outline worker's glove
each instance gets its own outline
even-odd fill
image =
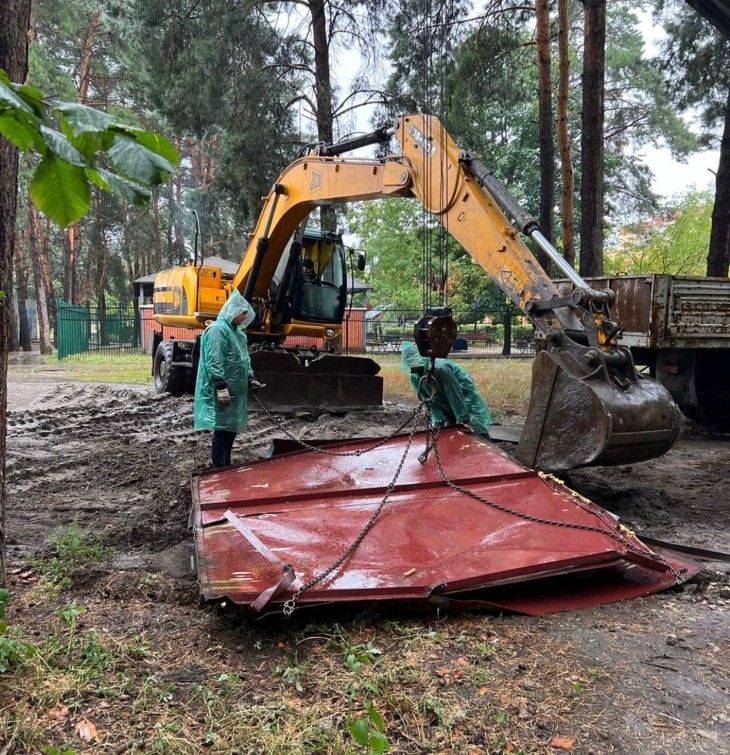
[[[217,402],[220,407],[226,407],[230,405],[231,401],[231,397],[227,385],[220,388],[216,388],[216,398]]]
[[[255,378],[256,377],[250,376],[248,382],[248,387],[251,392],[255,394],[262,388],[266,386]]]

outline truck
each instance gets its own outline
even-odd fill
[[[659,274],[613,276],[585,279],[590,286],[614,291],[613,314],[623,329],[619,341],[630,349],[635,363],[664,386],[685,416],[704,425],[726,431],[730,430],[730,387],[727,382],[730,369],[730,279]],[[570,290],[572,284],[564,280],[557,283],[562,292]]]

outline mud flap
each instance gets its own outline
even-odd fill
[[[575,365],[564,354],[541,351],[534,360],[530,401],[524,428],[515,455],[518,460],[530,468],[559,472],[585,466],[630,463],[654,458],[667,452],[677,439],[679,430],[678,410],[665,389],[655,381],[641,376],[632,381],[620,382],[607,379],[605,371],[596,370],[586,375],[576,375]]]
[[[258,380],[266,386],[257,393],[257,398],[268,408],[283,410],[302,408],[345,411],[382,405],[383,379],[378,373],[381,367],[370,358],[322,354],[310,361],[298,358],[294,353],[283,351],[258,351],[251,354],[252,368]]]

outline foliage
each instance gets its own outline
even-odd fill
[[[12,632],[5,620],[6,608],[10,600],[10,594],[7,590],[0,588],[0,674],[6,673],[14,666],[33,655],[35,649],[33,645],[20,639],[16,634]]]
[[[67,589],[72,586],[74,575],[89,565],[102,562],[110,556],[111,550],[103,545],[103,536],[98,533],[91,533],[82,529],[76,516],[70,525],[59,528],[47,538],[51,549],[50,555],[37,559],[33,562],[51,589]]]
[[[348,705],[347,728],[354,740],[370,754],[379,755],[390,750],[390,746],[384,734],[384,723],[382,717],[375,707],[374,698],[380,694],[376,684],[363,678],[363,665],[375,663],[382,652],[369,642],[348,648],[345,652],[345,662],[354,677],[348,686]],[[364,711],[364,715],[354,716],[354,710],[356,702]]]
[[[387,304],[398,308],[421,310],[425,293],[437,304],[440,278],[446,272],[446,303],[468,312],[484,307],[499,309],[504,298],[483,270],[472,262],[472,258],[428,216],[419,204],[411,200],[397,198],[364,203],[354,207],[348,218],[351,230],[358,236],[370,262],[366,280],[374,287],[370,297],[375,304]],[[443,245],[443,262],[439,254],[439,245]]]
[[[716,145],[715,129],[725,121],[728,92],[730,88],[730,41],[719,33],[714,27],[688,4],[679,0],[655,0],[655,20],[662,25],[667,35],[660,46],[660,54],[653,63],[664,74],[666,87],[676,108],[683,110],[695,107],[699,109],[700,123],[703,128],[703,146]]]
[[[711,225],[712,199],[709,193],[691,193],[680,199],[678,203],[667,209],[661,217],[655,221],[634,224],[623,229],[623,241],[613,250],[608,250],[604,264],[607,274],[647,274],[704,275]]]
[[[42,158],[34,171],[29,190],[34,202],[46,216],[63,227],[78,220],[90,209],[90,186],[114,193],[137,207],[149,199],[148,187],[163,183],[175,170],[177,156],[171,144],[160,136],[127,126],[103,112],[86,106],[53,100],[48,107],[39,89],[10,82],[5,72],[0,70],[0,133],[23,152],[34,151]],[[51,127],[52,118],[58,118],[59,130]]]

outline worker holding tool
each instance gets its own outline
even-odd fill
[[[238,291],[234,290],[221,309],[215,321],[207,327],[201,339],[201,351],[194,397],[194,426],[196,430],[213,430],[212,447],[212,461],[215,468],[230,465],[232,447],[237,433],[246,430],[248,407],[248,389],[255,391],[262,387],[253,374],[244,329],[254,319],[255,313],[252,307]]]
[[[404,342],[402,346],[401,369],[407,373],[419,399],[428,399],[431,415],[432,426],[439,427],[447,424],[460,423],[468,426],[481,437],[488,440],[491,421],[489,409],[479,394],[472,378],[464,369],[449,359],[439,358],[434,359],[433,382],[424,386],[423,380],[427,375],[431,359],[420,355],[414,343]]]

